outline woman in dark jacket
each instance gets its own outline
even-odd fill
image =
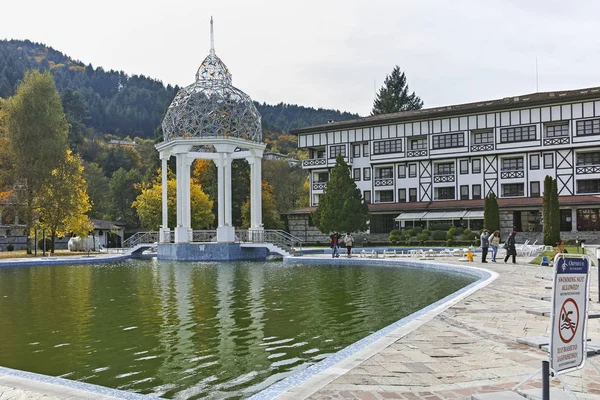
[[[515,237],[516,233],[517,232],[513,231],[509,234],[509,236],[506,242],[506,255],[504,259],[504,263],[506,263],[510,256],[512,255],[512,263],[516,265],[516,253],[517,255],[516,248]]]

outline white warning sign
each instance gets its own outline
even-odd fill
[[[587,314],[589,294],[589,258],[560,254],[555,257],[554,264],[555,268],[553,285],[552,322],[550,341],[550,367],[555,374],[567,372],[582,367],[585,361],[586,351],[585,346],[586,342]]]

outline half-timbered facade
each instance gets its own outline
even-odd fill
[[[541,230],[541,200],[544,178],[548,175],[558,178],[558,189],[561,206],[561,228],[566,233],[595,232],[600,230],[600,88],[538,93],[495,100],[374,116],[299,129],[292,131],[298,138],[298,147],[309,150],[309,159],[302,161],[303,168],[310,171],[311,207],[317,207],[337,155],[341,154],[351,167],[351,173],[372,211],[371,233],[386,233],[395,227],[393,220],[406,226],[443,216],[442,211],[471,211],[481,220],[484,197],[492,191],[499,197],[504,230],[517,229],[524,232]],[[439,213],[427,218],[417,218],[416,212]],[[481,224],[473,217],[473,228]],[[462,218],[456,213],[449,219],[458,219]],[[301,211],[293,215],[302,216]]]

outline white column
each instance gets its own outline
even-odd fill
[[[159,238],[159,242],[162,243],[168,242],[170,241],[167,235],[168,231],[170,235],[170,231],[168,227],[168,183],[167,176],[168,178],[168,155],[161,153],[162,167],[162,225],[160,229]]]
[[[577,232],[577,211],[574,207],[572,210],[571,208],[571,219],[572,227],[571,232]]]
[[[256,201],[255,194],[256,196],[255,186],[253,182],[255,172],[254,171],[255,161],[254,157],[247,157],[247,161],[250,167],[250,180],[251,178],[250,187],[250,203],[251,207],[250,214],[250,229],[253,230],[257,226],[255,217],[256,217],[252,207],[253,207]]]
[[[186,158],[185,161],[185,199],[184,197],[185,205],[186,216],[185,225],[186,227],[191,230],[191,164],[194,160],[190,158]]]
[[[254,157],[253,156],[254,160],[252,164],[251,175],[251,191],[255,192],[251,203],[251,219],[253,224],[252,229],[263,229],[262,226],[262,172],[261,157]]]
[[[185,202],[184,198],[185,192],[185,154],[176,154],[177,166],[176,182],[177,190],[177,225],[175,229],[175,243],[188,243],[188,236],[187,229],[185,226],[186,219],[185,212]]]
[[[225,226],[233,227],[232,218],[232,197],[231,174],[231,165],[232,161],[231,157],[231,153],[225,153],[225,215]]]
[[[217,166],[217,170],[218,174],[217,178],[218,190],[218,228],[225,226],[225,212],[224,214],[225,207],[224,180],[225,182],[224,171],[224,154],[219,152],[219,159],[214,161]]]

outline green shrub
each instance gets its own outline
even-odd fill
[[[389,235],[392,236],[397,236],[401,235],[402,232],[399,230],[395,229],[391,231]]]
[[[406,241],[409,240],[411,236],[406,234],[402,234],[401,236],[400,234],[400,238],[402,241]]]
[[[45,248],[47,251],[51,251],[52,249],[52,241],[50,238],[46,238],[46,246]],[[40,250],[44,250],[44,240],[43,238],[39,240],[38,241],[38,249]]]
[[[431,232],[427,229],[422,229],[421,233],[423,234],[427,234],[429,237],[431,234]]]
[[[440,223],[436,224],[431,224],[430,226],[431,230],[440,230],[447,231],[449,228],[450,230],[451,225],[447,223]]]
[[[447,232],[446,232],[442,230],[436,230],[431,233],[431,239],[434,240],[446,240],[447,238]]]
[[[401,239],[402,238],[398,235],[393,235],[391,233],[388,239],[393,245],[396,245]]]
[[[446,240],[446,246],[449,247],[453,246],[454,245],[454,241],[453,239],[450,239]]]
[[[462,233],[463,236],[467,237],[471,231],[467,228],[465,228]]]
[[[429,234],[421,233],[420,233],[416,235],[416,237],[419,242],[423,242],[429,239]]]
[[[448,230],[450,231],[446,232],[446,240],[453,240],[455,235],[455,231],[454,233],[452,230]]]
[[[410,237],[414,236],[415,234],[414,229],[407,229],[406,231],[405,229],[405,234]]]
[[[7,246],[7,251],[13,251],[14,249],[14,245],[9,243]]]
[[[479,235],[475,232],[469,232],[466,236],[467,240],[474,241],[472,240],[478,239]]]
[[[449,228],[448,231],[450,233],[453,235],[456,235],[457,229],[457,227],[453,226]]]
[[[464,231],[464,228],[460,227],[456,227],[455,235],[458,236],[462,235]]]
[[[417,235],[421,233],[423,229],[423,228],[417,226],[413,228],[413,233],[414,231],[413,235]]]

